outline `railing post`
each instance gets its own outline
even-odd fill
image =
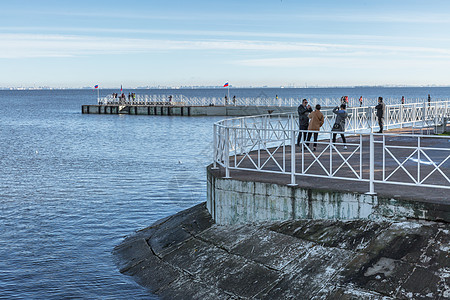
[[[291,124],[290,128],[291,134],[291,180],[290,184],[287,185],[290,186],[297,186],[295,178],[296,166],[296,155],[295,157],[296,149],[296,143],[295,124],[294,117],[292,114],[290,124]]]
[[[269,116],[267,115],[266,114],[263,118],[263,126],[262,124],[263,130],[263,134],[262,140],[263,138],[263,143],[264,149],[267,149],[267,136],[268,120]]]
[[[444,115],[447,116],[448,115],[447,111],[448,107],[448,101],[446,101],[445,104],[445,111]]]
[[[373,119],[374,113],[374,109],[373,107],[369,107],[370,119],[369,118],[370,126],[370,132],[373,133],[373,128],[374,124]]]
[[[370,132],[369,149],[369,192],[365,193],[369,195],[374,195],[376,194],[374,190],[374,137],[373,132],[374,131]]]
[[[425,127],[427,107],[427,103],[425,102],[423,102],[423,117],[422,124],[422,128]]]
[[[217,135],[217,125],[215,124],[213,124],[213,168],[211,169],[218,169],[217,166],[217,154],[218,150]]]
[[[230,167],[229,152],[229,129],[228,125],[225,129],[225,138],[224,142],[225,158],[225,178],[231,178],[230,176],[229,165]]]
[[[421,158],[421,147],[420,136],[421,135],[417,136],[417,184],[419,184],[420,180],[420,176]]]
[[[390,118],[390,107],[386,106],[385,117],[386,130],[390,129],[389,128]]]
[[[404,123],[403,119],[403,115],[404,113],[403,109],[404,105],[402,103],[400,106],[400,128],[403,128],[403,121]]]

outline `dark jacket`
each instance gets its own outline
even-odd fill
[[[343,110],[339,110],[339,107],[335,107],[332,112],[336,114],[336,117],[335,124],[339,124],[341,128],[337,128],[333,127],[332,130],[333,131],[345,131],[345,127],[346,119],[348,116],[348,115],[347,111]]]
[[[385,112],[385,106],[386,106],[384,102],[383,102],[379,103],[379,104],[375,106],[376,111],[377,110],[376,114],[378,118],[384,118]]]
[[[298,108],[299,119],[299,123],[300,127],[307,129],[309,124],[309,120],[308,115],[312,112],[312,108],[307,108],[302,105],[301,104]]]

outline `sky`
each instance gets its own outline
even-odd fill
[[[43,86],[73,88],[98,85],[103,88],[150,86],[222,86],[226,82],[235,87],[254,86],[297,86],[422,85],[450,86],[450,1],[382,0],[373,1],[295,0],[169,1],[141,1],[27,0],[1,1],[0,34],[0,87]]]

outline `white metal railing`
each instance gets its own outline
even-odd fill
[[[225,99],[225,97],[189,97],[182,95],[135,95],[135,99],[127,94],[122,99],[120,94],[116,96],[110,95],[98,99],[98,105],[166,105],[189,106],[220,106],[224,105],[233,106],[263,106],[286,107],[295,107],[299,105],[301,98],[287,97],[269,97],[265,96],[257,97],[232,97]],[[340,97],[334,98],[330,97],[324,98],[312,98],[308,100],[312,104],[320,104],[324,107],[332,107],[340,104]],[[363,106],[372,106],[377,104],[377,98],[364,98]],[[401,100],[396,98],[384,98],[385,104],[390,105],[399,104]],[[348,107],[360,107],[359,99],[353,98],[349,98]],[[418,103],[422,104],[425,99],[415,98],[407,100],[407,105]],[[450,99],[440,99],[439,102],[447,101]]]
[[[392,138],[392,134],[388,135],[376,135],[374,139],[374,147],[378,147],[382,152],[382,172],[380,172],[379,177],[375,178],[375,182],[391,183],[407,185],[417,185],[429,187],[441,187],[450,188],[450,148],[446,145],[448,142],[448,137],[423,135],[417,135],[401,134],[402,144]],[[409,144],[404,142],[409,140]],[[398,134],[393,136],[399,136]]]
[[[351,136],[344,151],[342,142],[333,144],[331,126],[335,122],[331,110],[322,110],[326,121],[319,134],[318,147],[319,151],[313,152],[311,147],[291,147],[296,144],[297,135],[303,131],[298,130],[298,116],[294,114],[275,114],[227,119],[214,124],[214,148],[213,167],[221,166],[225,168],[225,177],[230,177],[230,170],[242,170],[291,175],[291,185],[295,185],[295,176],[299,175],[361,181],[369,183],[369,193],[374,193],[373,184],[377,182],[444,188],[450,188],[450,149],[446,137],[402,134],[400,139],[397,134],[373,134],[378,125],[373,107],[357,107],[348,109],[349,118],[346,124],[346,134]],[[437,125],[450,115],[449,101],[427,103],[413,103],[402,105],[386,105],[384,128],[419,127]],[[369,169],[363,170],[363,165],[368,165]],[[381,161],[382,167],[378,166]]]

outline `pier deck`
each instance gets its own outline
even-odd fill
[[[298,109],[295,107],[263,106],[221,106],[217,105],[213,106],[180,106],[174,105],[163,104],[159,105],[126,105],[122,106],[116,105],[82,105],[82,114],[117,114],[140,115],[167,116],[242,116],[257,115],[271,113],[279,113],[294,112]]]

